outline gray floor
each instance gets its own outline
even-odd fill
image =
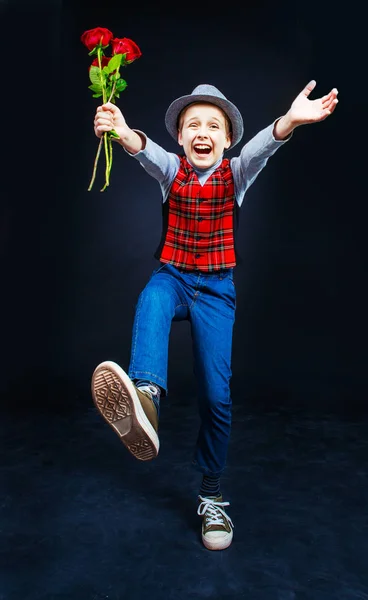
[[[156,461],[144,463],[135,460],[97,413],[87,392],[74,403],[71,396],[38,400],[24,397],[12,405],[7,401],[8,412],[0,420],[4,451],[1,456],[1,558],[0,599],[6,600],[118,600],[149,598],[159,600],[248,598],[254,600],[368,600],[367,554],[368,512],[368,415],[353,409],[324,413],[316,407],[310,411],[250,402],[244,407],[238,394],[234,393],[234,421],[228,468],[222,480],[223,495],[231,502],[229,512],[235,524],[233,545],[223,552],[210,552],[203,547],[200,537],[200,520],[196,513],[196,496],[200,478],[190,465],[198,424],[193,400],[176,399],[162,406],[160,431],[161,451]]]

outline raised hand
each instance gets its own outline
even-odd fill
[[[312,79],[298,95],[293,102],[288,112],[289,119],[297,126],[299,125],[323,121],[334,112],[338,101],[337,97],[338,91],[335,87],[326,95],[313,100],[309,99],[309,96],[316,86],[316,81]]]

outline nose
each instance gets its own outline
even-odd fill
[[[197,135],[197,137],[202,138],[200,139],[208,137],[206,129],[203,127],[202,127],[198,130]]]

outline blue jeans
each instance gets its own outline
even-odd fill
[[[129,375],[130,379],[147,379],[160,386],[167,394],[167,379],[169,338],[172,321],[189,320],[191,326],[194,372],[198,386],[198,399],[200,419],[200,426],[193,463],[203,474],[219,476],[225,468],[231,427],[231,396],[230,391],[232,336],[235,317],[236,295],[233,279],[233,269],[226,269],[215,273],[190,272],[179,269],[169,264],[162,265],[153,272],[150,279],[140,295],[137,303],[133,329],[131,357]]]

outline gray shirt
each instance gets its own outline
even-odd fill
[[[273,155],[281,145],[290,139],[292,133],[284,140],[276,140],[273,135],[273,131],[277,118],[273,123],[258,133],[242,147],[239,155],[230,159],[230,164],[234,179],[234,187],[236,200],[240,208],[244,199],[245,194],[267,162],[269,157]],[[179,169],[180,160],[177,154],[168,152],[149,138],[141,131],[135,130],[146,139],[145,148],[132,156],[137,159],[145,170],[159,182],[164,203],[167,199],[171,186]],[[193,166],[202,187],[208,178],[221,163],[223,156],[210,169],[201,169]]]

